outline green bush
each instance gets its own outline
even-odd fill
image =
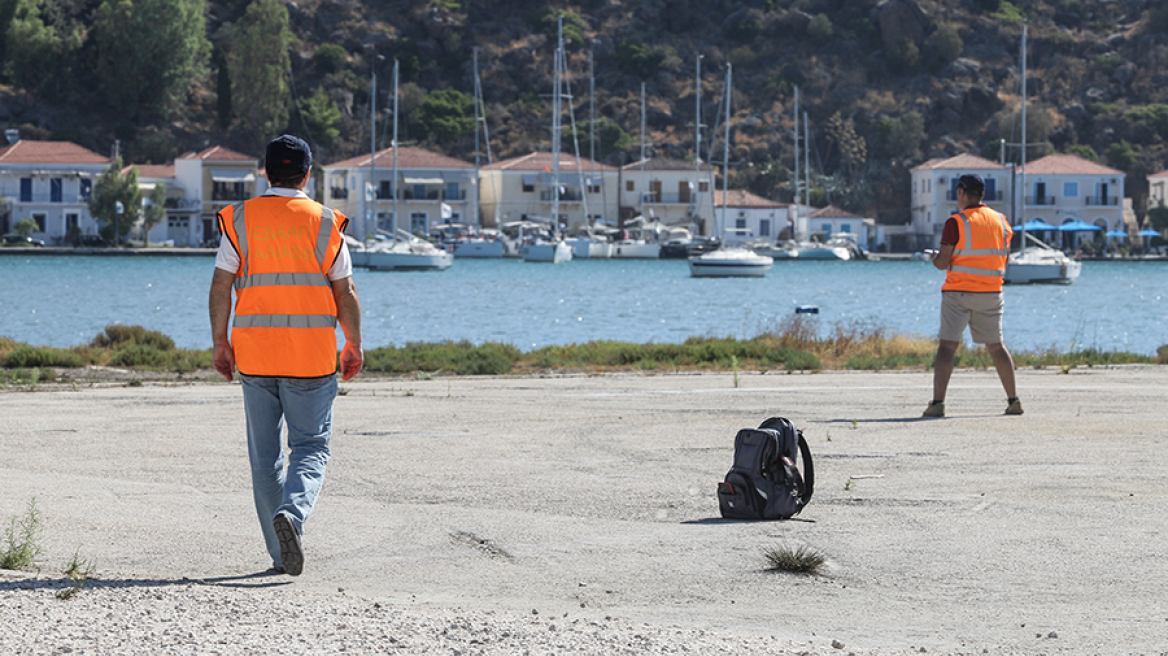
[[[821,369],[821,361],[815,354],[804,351],[792,351],[783,363],[787,370],[809,370],[816,371]]]
[[[848,360],[845,366],[849,369],[860,370],[880,370],[883,366],[883,362],[878,358],[874,356],[865,354],[855,356]]]
[[[118,366],[137,368],[163,368],[168,366],[172,360],[170,353],[162,351],[152,344],[142,344],[130,343],[116,350],[111,360],[111,364]]]
[[[93,338],[90,345],[101,348],[119,348],[126,345],[138,344],[151,346],[162,351],[172,351],[175,347],[173,339],[157,331],[150,331],[141,326],[110,325],[105,328],[104,333],[100,333]]]
[[[86,363],[81,356],[69,351],[48,347],[38,347],[22,344],[7,353],[3,359],[3,367],[8,368],[53,367],[83,367]]]
[[[1158,364],[1168,364],[1168,345],[1163,345],[1157,348],[1157,358],[1156,360]]]

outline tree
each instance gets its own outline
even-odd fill
[[[448,88],[429,93],[423,100],[417,111],[417,124],[421,131],[440,143],[449,143],[464,135],[471,133],[474,127],[474,100],[459,91]]]
[[[289,47],[292,37],[287,9],[279,0],[253,0],[236,28],[236,38],[231,45],[228,57],[234,115],[237,128],[257,149],[286,128],[289,118],[290,96],[288,82],[290,67]]]
[[[852,118],[844,119],[838,111],[827,121],[826,132],[828,137],[835,145],[839,152],[842,170],[846,178],[853,181],[864,165],[867,159],[867,141],[856,133]]]
[[[1168,207],[1162,206],[1158,206],[1148,210],[1146,217],[1152,228],[1162,232],[1168,228]]]
[[[141,209],[141,191],[137,185],[137,167],[131,167],[125,175],[121,174],[122,160],[118,157],[99,177],[95,184],[89,200],[89,212],[101,225],[99,232],[107,241],[115,242],[115,224],[118,240],[129,233],[130,229],[138,220]]]
[[[960,36],[956,27],[950,24],[942,24],[925,40],[924,47],[926,56],[931,60],[934,69],[939,69],[961,56],[964,49],[964,43]]]
[[[149,248],[149,234],[151,230],[165,219],[166,213],[165,207],[166,199],[166,185],[162,183],[158,183],[151,192],[148,201],[143,209],[142,222],[142,226],[145,246]]]
[[[316,92],[310,97],[299,102],[299,109],[311,136],[322,144],[328,146],[333,145],[340,136],[338,125],[341,119],[341,113],[336,104],[322,88],[317,88]]]
[[[877,124],[876,156],[881,159],[904,159],[915,160],[921,157],[920,145],[926,136],[924,121],[923,117],[918,112],[909,112],[898,118],[883,118]]]
[[[601,118],[596,121],[595,126],[596,141],[595,148],[596,157],[598,161],[604,161],[611,153],[623,150],[634,144],[635,140],[622,129],[620,125],[608,119]],[[592,152],[591,135],[592,130],[590,121],[585,121],[576,128],[575,134],[579,144],[581,156],[586,157]],[[572,129],[564,130],[562,146],[570,150],[574,147],[574,142]]]
[[[204,22],[205,0],[104,0],[98,8],[91,35],[97,53],[95,68],[103,98],[110,107],[127,118],[167,117],[182,109],[192,86],[206,74],[210,49]]]
[[[8,75],[16,85],[24,89],[44,94],[49,98],[63,100],[75,92],[72,63],[83,41],[83,28],[78,24],[70,24],[66,27],[58,27],[45,22],[43,0],[17,0],[14,15],[6,32],[6,43],[5,62]]]
[[[27,237],[33,232],[39,232],[40,228],[35,218],[27,217],[17,221],[13,228],[15,233],[23,237]]]

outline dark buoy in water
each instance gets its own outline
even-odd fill
[[[819,310],[818,306],[810,305],[801,305],[796,307],[795,312],[797,314],[818,314]]]

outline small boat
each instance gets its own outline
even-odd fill
[[[743,247],[725,247],[704,254],[689,258],[689,266],[692,277],[763,277],[772,267],[774,261],[771,257],[760,255],[750,249]]]
[[[372,244],[365,246],[363,254],[364,265],[372,270],[445,270],[453,264],[453,254],[438,248],[429,242],[399,230],[398,238],[392,239],[382,232]]]
[[[564,240],[572,250],[572,259],[607,259],[612,257],[614,249],[613,243],[604,238],[593,236],[582,235]]]
[[[453,243],[453,253],[456,258],[503,258],[505,253],[505,245],[502,240],[477,237],[467,239]]]
[[[1040,283],[1069,284],[1075,281],[1081,273],[1082,263],[1069,257],[1061,251],[1053,248],[1036,238],[1024,232],[1025,238],[1035,243],[1036,247],[1026,247],[1008,256],[1004,279],[1006,284],[1023,284]]]
[[[532,262],[546,262],[559,263],[573,260],[573,252],[571,247],[562,240],[554,239],[536,238],[520,246],[520,254],[525,261]]]

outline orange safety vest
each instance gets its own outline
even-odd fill
[[[336,339],[337,309],[327,274],[340,252],[347,217],[308,198],[262,196],[222,210],[218,215],[219,228],[240,255],[241,263],[235,279],[236,300],[232,339],[237,369],[245,375],[311,378],[335,374],[337,357]]]
[[[954,248],[943,291],[987,292],[1001,292],[1009,251],[1009,246],[1013,232],[1005,216],[984,205],[963,210],[951,217],[957,219],[958,231],[958,241]]]

